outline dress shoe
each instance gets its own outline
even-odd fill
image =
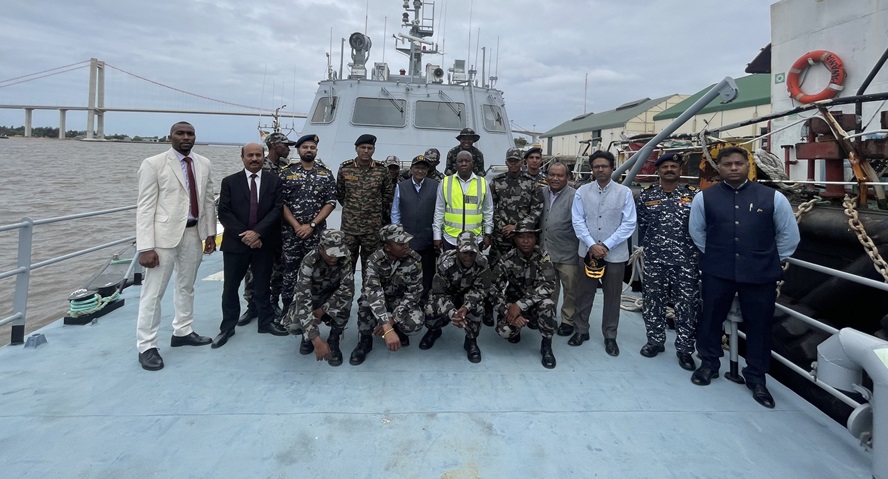
[[[306,355],[311,354],[314,350],[314,346],[311,340],[306,339],[303,337],[300,344],[299,351],[300,355]]]
[[[559,327],[557,331],[557,335],[564,337],[571,336],[575,330],[574,326],[568,323],[562,322]]]
[[[472,363],[477,363],[481,362],[481,355],[480,348],[478,347],[476,339],[467,337],[464,342],[464,349],[467,354],[467,359]]]
[[[264,334],[267,333],[277,336],[288,336],[289,332],[285,329],[277,322],[271,322],[265,326],[260,326],[258,329],[258,333]]]
[[[556,364],[556,360],[553,353],[552,349],[552,345],[551,338],[547,338],[543,337],[541,343],[541,363],[545,368],[550,369],[555,368]]]
[[[254,319],[258,318],[258,313],[255,307],[248,307],[246,311],[241,315],[237,323],[237,326],[244,326],[250,323]]]
[[[330,356],[328,363],[332,366],[340,366],[343,362],[343,356],[339,344],[341,335],[343,331],[341,328],[332,328],[327,341],[330,351]]]
[[[405,333],[401,331],[400,327],[396,325],[395,327],[394,325],[395,332],[397,335],[400,341],[401,345],[401,347],[405,347],[409,346],[410,342],[409,343],[409,338]]]
[[[139,362],[144,370],[155,371],[162,369],[164,366],[163,361],[157,349],[158,348],[152,348],[138,354]]]
[[[590,340],[590,337],[588,333],[585,334],[577,332],[568,340],[568,344],[572,346],[579,346],[583,344],[583,342]]]
[[[696,365],[691,353],[686,353],[678,352],[676,353],[681,368],[689,371],[693,371],[696,369]]]
[[[226,344],[229,338],[235,334],[234,328],[228,331],[223,331],[218,334],[212,341],[211,348],[217,348],[221,347]]]
[[[212,340],[211,338],[198,335],[196,332],[192,332],[188,335],[184,336],[171,336],[171,347],[188,346],[202,346],[211,344]]]
[[[704,386],[709,385],[712,379],[719,377],[719,374],[717,370],[713,370],[705,365],[702,365],[694,371],[691,377],[691,381],[695,384],[700,386]]]
[[[425,335],[422,338],[419,344],[419,350],[426,350],[431,349],[434,345],[437,339],[441,337],[442,333],[442,328],[429,328]]]
[[[519,343],[521,340],[520,331],[517,331],[515,335],[508,338],[507,337],[507,341],[513,344]]]
[[[350,365],[359,365],[363,363],[366,358],[366,355],[371,351],[373,346],[372,341],[372,336],[369,334],[362,334],[356,347],[351,354],[350,359]]]
[[[652,358],[658,355],[658,353],[666,351],[663,344],[656,343],[652,343],[648,342],[641,348],[640,353],[644,357]]]
[[[604,341],[606,353],[610,355],[615,357],[620,354],[619,348],[615,339],[606,338]]]
[[[761,405],[767,408],[774,408],[775,404],[774,400],[772,396],[764,384],[754,384],[754,385],[747,383],[747,387],[752,391],[753,398]]]

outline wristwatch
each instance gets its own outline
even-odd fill
[[[316,228],[316,223],[312,221],[310,224],[310,227],[314,229]]]

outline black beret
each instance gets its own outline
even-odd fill
[[[668,153],[659,157],[655,162],[654,166],[658,168],[661,164],[667,161],[671,161],[679,164],[683,164],[683,156],[679,153]]]
[[[308,135],[304,135],[297,140],[294,144],[294,145],[297,149],[303,143],[307,141],[313,142],[313,143],[317,144],[319,143],[319,139],[317,135],[313,134],[306,134]]]
[[[527,159],[529,155],[533,153],[537,153],[541,155],[542,157],[542,149],[538,147],[533,147],[529,149],[524,153],[524,159]]]
[[[368,134],[363,134],[358,137],[355,143],[355,147],[360,145],[365,144],[375,145],[377,139],[374,135]]]

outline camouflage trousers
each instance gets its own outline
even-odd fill
[[[302,326],[312,320],[316,326],[324,324],[332,328],[346,329],[351,312],[351,303],[345,308],[335,310],[333,309],[327,310],[321,319],[314,318],[313,312],[325,304],[335,292],[335,290],[329,294],[321,295],[312,297],[311,310],[304,310],[304,304],[297,302],[293,302],[283,316],[280,323],[293,334],[302,334],[304,331],[307,340],[311,340],[315,335],[311,334]]]
[[[514,248],[514,244],[512,238],[505,238],[501,233],[496,230],[495,229],[492,235],[491,246],[488,254],[489,264],[492,269],[502,257]]]
[[[281,290],[281,294],[284,299],[284,303],[287,304],[293,300],[294,290],[301,264],[304,257],[318,246],[320,231],[315,231],[312,235],[305,239],[299,238],[289,225],[282,232],[282,262],[283,278]]]
[[[352,262],[352,269],[355,270],[360,251],[361,273],[362,285],[365,279],[365,275],[367,260],[371,254],[381,247],[378,233],[357,235],[345,233],[344,237],[344,241],[350,253]]]
[[[541,335],[545,338],[552,338],[558,326],[556,318],[556,304],[551,299],[547,298],[528,310],[523,312],[522,315],[528,322],[527,328],[535,329],[539,329]],[[517,336],[520,332],[520,328],[516,328],[508,324],[505,319],[505,314],[499,314],[495,329],[498,335],[507,339]]]
[[[272,275],[270,281],[270,293],[273,298],[282,294],[283,270],[281,256],[276,253],[273,263]],[[252,297],[254,293],[253,276],[251,269],[248,268],[244,280],[244,290],[243,297],[247,304],[248,308],[255,309],[255,305],[252,301]]]
[[[432,300],[431,298],[424,308],[426,317],[425,324],[428,329],[439,329],[449,324],[451,320],[446,309],[446,301],[442,298],[438,300]],[[478,337],[481,327],[482,316],[484,312],[483,305],[475,309],[469,309],[466,318],[465,334],[466,338],[473,339]],[[458,295],[451,298],[453,305],[458,309],[463,306],[463,297]]]
[[[400,317],[396,316],[393,318],[395,323],[404,334],[411,335],[420,332],[425,322],[425,317],[421,305],[416,303],[408,305],[405,309],[406,314]],[[358,330],[361,335],[370,335],[379,323],[378,319],[374,316],[369,303],[363,295],[358,299]],[[390,312],[394,311],[400,304],[403,300],[399,298],[390,298],[386,297],[386,309]]]
[[[699,278],[696,265],[669,265],[658,263],[644,262],[643,299],[643,309],[642,313],[647,333],[647,342],[655,344],[664,344],[666,339],[666,304],[672,304],[675,311],[675,320],[676,334],[675,347],[677,352],[694,353],[696,326],[699,306]]]

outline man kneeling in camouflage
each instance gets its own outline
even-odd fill
[[[305,256],[298,272],[293,300],[282,321],[283,325],[293,333],[304,335],[299,350],[303,356],[315,351],[317,361],[327,360],[332,367],[342,365],[343,357],[339,347],[339,341],[349,319],[354,293],[354,276],[347,247],[344,244],[344,234],[338,230],[323,230],[319,236],[319,246]],[[326,342],[321,338],[318,326],[321,322],[331,327],[330,333]]]
[[[372,349],[372,334],[382,337],[390,351],[397,351],[400,347],[409,345],[408,334],[418,333],[423,326],[424,316],[420,304],[420,299],[422,288],[422,269],[419,255],[410,249],[408,242],[412,239],[412,235],[406,233],[401,225],[390,224],[382,227],[379,234],[384,246],[375,252],[368,258],[362,294],[358,301],[358,326],[360,334],[359,342],[350,357],[350,364],[357,365],[363,363],[367,355]]]
[[[552,349],[552,338],[557,327],[555,315],[555,303],[549,298],[554,290],[556,277],[554,267],[547,253],[537,246],[537,230],[531,221],[521,220],[514,231],[515,248],[508,252],[496,266],[494,276],[495,280],[490,293],[493,300],[494,310],[499,316],[496,326],[497,333],[512,343],[519,343],[521,329],[525,326],[539,330],[542,336],[541,348],[542,366],[551,369],[557,365]]]
[[[445,252],[438,261],[436,274],[433,279],[429,300],[426,306],[426,326],[428,330],[420,342],[419,348],[423,350],[430,349],[442,334],[442,327],[450,323],[465,331],[464,349],[470,362],[477,363],[481,361],[481,355],[476,339],[480,331],[486,293],[490,280],[490,272],[486,258],[480,254],[477,237],[471,232],[462,232],[457,236],[456,249]]]

